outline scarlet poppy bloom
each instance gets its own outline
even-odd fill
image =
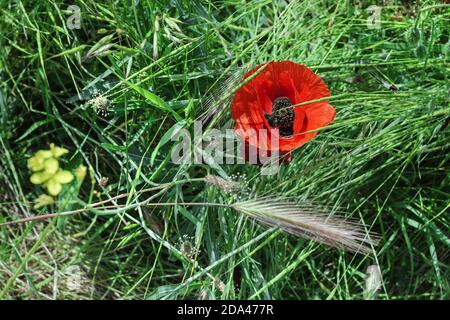
[[[322,79],[305,66],[289,61],[278,61],[257,66],[245,75],[243,81],[252,76],[255,72],[260,71],[237,91],[234,97],[231,108],[232,116],[236,123],[235,130],[245,140],[246,144],[252,145],[258,149],[263,149],[269,152],[276,150],[283,155],[299,147],[316,136],[318,131],[311,132],[327,125],[335,119],[336,110],[326,101],[322,101],[305,104],[301,103],[326,97],[330,95],[328,88]],[[262,129],[267,129],[267,139],[255,138],[253,137]],[[278,147],[270,143],[271,135],[278,139]]]

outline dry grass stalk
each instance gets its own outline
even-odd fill
[[[234,181],[226,180],[218,176],[212,175],[208,175],[205,177],[205,181],[208,185],[213,186],[227,193],[238,192],[241,188],[240,183]]]

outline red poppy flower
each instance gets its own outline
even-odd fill
[[[328,88],[322,79],[305,66],[289,61],[281,61],[279,62],[271,62],[256,67],[245,75],[243,81],[250,77],[257,71],[262,70],[238,90],[235,95],[231,107],[232,117],[236,123],[235,130],[244,139],[246,143],[269,152],[275,150],[285,154],[299,147],[316,136],[318,131],[310,132],[325,126],[333,121],[336,113],[334,108],[326,101],[316,102],[295,106],[302,103],[326,97],[330,95]],[[255,132],[261,129],[267,129],[267,139],[254,139]],[[271,135],[278,139],[278,149],[270,143]]]

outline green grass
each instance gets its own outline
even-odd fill
[[[449,6],[440,1],[420,1],[410,6],[394,0],[382,9],[381,29],[368,29],[366,7],[377,2],[361,1],[359,9],[349,1],[269,1],[258,0],[200,1],[75,1],[81,10],[81,30],[69,30],[65,23],[70,14],[62,1],[0,1],[0,220],[11,221],[46,213],[79,210],[81,202],[92,203],[123,194],[129,195],[114,202],[120,212],[104,216],[97,210],[88,210],[76,215],[0,228],[0,299],[56,298],[147,299],[173,298],[244,299],[362,299],[365,295],[366,267],[378,264],[384,281],[376,299],[448,299],[450,294],[450,208],[449,59]],[[224,172],[245,185],[238,194],[223,193],[198,179],[218,171],[204,164],[179,166],[170,162],[171,143],[164,135],[182,120],[189,125],[206,111],[204,101],[234,74],[263,62],[288,59],[308,66],[325,79],[332,95],[330,101],[337,111],[337,119],[314,139],[293,153],[293,161],[274,176],[261,176],[256,165],[223,165]],[[321,202],[363,223],[380,237],[379,245],[367,256],[340,251],[255,224],[252,220],[225,207],[172,206],[152,207],[135,204],[146,200],[163,203],[182,202],[223,203],[269,195],[292,197],[300,201]],[[91,169],[79,192],[63,192],[53,206],[34,211],[32,201],[45,190],[30,183],[26,160],[52,142],[71,151],[64,166],[72,170],[82,163]],[[110,101],[109,116],[97,115],[94,105],[88,103],[96,90]],[[78,268],[81,287],[71,288],[70,268]],[[230,118],[229,106],[215,116],[216,123],[226,123]],[[139,193],[142,189],[163,185],[162,193]],[[103,176],[108,178],[107,184],[99,184]]]

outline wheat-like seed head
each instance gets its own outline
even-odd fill
[[[269,198],[264,198],[235,203],[230,206],[236,210],[256,220],[265,225],[272,226],[277,226],[289,233],[304,238],[309,239],[334,247],[354,252],[367,253],[371,252],[371,246],[376,244],[376,237],[367,233],[362,225],[344,217],[331,215],[324,212],[324,208],[309,205],[303,206],[290,200]]]
[[[209,93],[205,98],[202,104],[202,108],[203,112],[199,118],[205,126],[213,117],[220,115],[221,111],[229,105],[233,98],[233,94],[235,90],[238,86],[240,82],[243,75],[243,69],[237,69],[230,73],[228,77]]]

